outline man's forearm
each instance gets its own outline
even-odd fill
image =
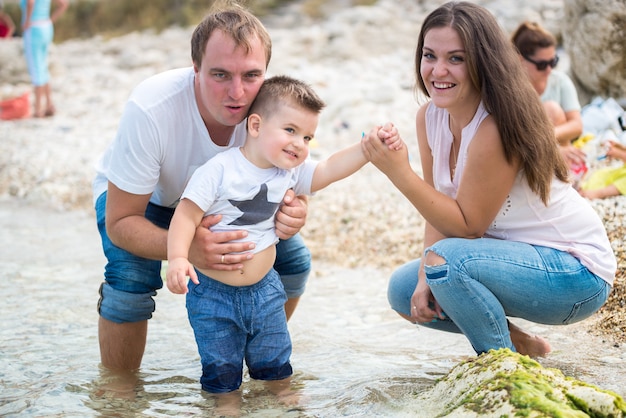
[[[133,216],[118,221],[114,224],[107,224],[107,233],[114,244],[119,247],[137,256],[149,259],[158,260],[165,260],[167,257],[167,230],[159,227],[143,217]]]

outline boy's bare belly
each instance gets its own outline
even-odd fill
[[[273,266],[276,256],[276,247],[273,245],[258,253],[254,254],[253,259],[243,262],[243,270],[226,271],[210,269],[198,269],[203,274],[223,283],[232,286],[246,286],[254,284],[260,281],[270,270]]]

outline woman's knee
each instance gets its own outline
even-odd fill
[[[446,261],[442,256],[435,252],[431,250],[430,250],[426,252],[424,259],[425,266],[439,266],[446,263]]]
[[[558,126],[566,122],[567,120],[565,113],[561,107],[557,102],[553,101],[548,101],[543,103],[544,109],[545,109],[549,119],[550,119],[554,126]]]

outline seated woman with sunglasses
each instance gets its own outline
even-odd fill
[[[554,68],[558,64],[559,58],[556,52],[556,39],[551,33],[537,23],[527,21],[520,24],[512,36],[512,42],[517,49],[524,67],[534,88],[540,96],[549,117],[555,127],[555,132],[557,140],[561,146],[561,153],[569,163],[571,168],[584,164],[584,153],[578,149],[572,146],[572,142],[580,136],[583,128],[581,114],[581,107],[574,84],[567,74]]]

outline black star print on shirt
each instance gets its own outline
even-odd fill
[[[274,216],[279,204],[279,203],[268,202],[268,187],[265,183],[260,186],[259,192],[250,200],[243,201],[229,200],[231,204],[239,209],[243,213],[240,217],[230,222],[230,225],[250,225],[257,224]]]

